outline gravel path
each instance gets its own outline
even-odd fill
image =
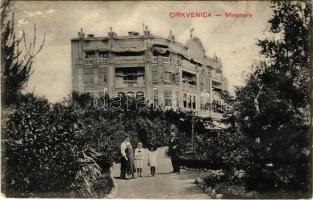
[[[164,156],[164,152],[165,148],[160,148],[157,150],[158,156],[157,155],[158,166],[156,169],[156,176],[154,177],[151,176],[149,167],[147,165],[143,170],[143,177],[134,179],[128,180],[119,179],[120,165],[116,164],[112,169],[112,173],[113,177],[116,177],[115,181],[118,186],[118,191],[114,198],[152,198],[157,199],[172,198],[195,199],[206,199],[210,197],[201,191],[194,183],[195,178],[204,176],[206,172],[199,172],[182,170],[180,174],[176,174],[170,173],[172,170],[170,159]],[[145,163],[147,163],[146,158],[148,156],[145,156]]]

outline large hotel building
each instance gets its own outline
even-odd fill
[[[146,26],[142,35],[137,32],[130,32],[125,36],[118,36],[111,28],[107,36],[101,37],[96,37],[92,34],[85,35],[82,30],[78,33],[78,37],[71,40],[72,74],[72,84],[73,90],[83,93],[90,93],[94,95],[103,95],[105,90],[110,96],[122,94],[136,96],[144,96],[151,103],[168,108],[180,108],[184,110],[194,110],[197,115],[205,117],[220,118],[226,106],[220,97],[219,93],[223,90],[227,90],[228,82],[222,73],[222,64],[220,59],[214,55],[210,57],[206,55],[204,48],[199,38],[193,36],[191,31],[189,40],[184,44],[175,41],[175,38],[171,31],[167,38],[156,36],[150,33]]]

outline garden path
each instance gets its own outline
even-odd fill
[[[164,154],[165,148],[163,147],[157,150],[157,157],[158,165],[156,171],[156,176],[154,177],[151,176],[149,167],[147,165],[143,170],[143,177],[134,179],[128,180],[119,179],[120,169],[120,165],[118,164],[114,165],[111,171],[117,185],[118,190],[114,198],[142,198],[149,199],[147,198],[161,199],[166,198],[201,199],[206,199],[210,197],[207,194],[203,193],[193,181],[198,177],[203,177],[206,172],[202,172],[182,170],[180,174],[176,174],[170,173],[172,170],[171,162],[169,158],[165,157]],[[145,164],[147,161],[145,155]],[[147,149],[145,154],[147,156]]]

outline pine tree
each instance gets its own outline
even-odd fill
[[[240,130],[250,138],[249,150],[253,153],[251,159],[254,163],[249,170],[250,178],[247,185],[252,189],[281,191],[286,190],[291,192],[300,191],[310,191],[311,186],[310,177],[310,168],[311,164],[310,153],[310,144],[311,139],[309,129],[309,105],[310,93],[309,89],[310,73],[310,41],[311,13],[312,11],[310,3],[305,2],[279,1],[272,4],[273,15],[270,21],[269,35],[266,39],[258,41],[258,45],[261,49],[260,53],[265,59],[256,66],[254,72],[249,75],[246,86],[237,90],[237,96],[235,106],[237,121],[240,126]]]
[[[18,95],[26,85],[32,73],[32,66],[34,57],[37,56],[43,47],[45,40],[45,36],[42,42],[36,50],[36,25],[34,25],[34,32],[33,41],[26,45],[26,39],[24,31],[22,35],[23,36],[19,37],[15,34],[15,29],[14,12],[10,0],[3,0],[1,6],[1,25],[2,29],[1,38],[1,92],[1,101],[3,106],[11,105],[15,103]],[[23,52],[22,44],[23,46],[23,43],[25,52]]]

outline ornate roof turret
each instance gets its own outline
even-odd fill
[[[172,30],[169,31],[168,39],[171,41],[175,41],[175,37],[172,33]]]

